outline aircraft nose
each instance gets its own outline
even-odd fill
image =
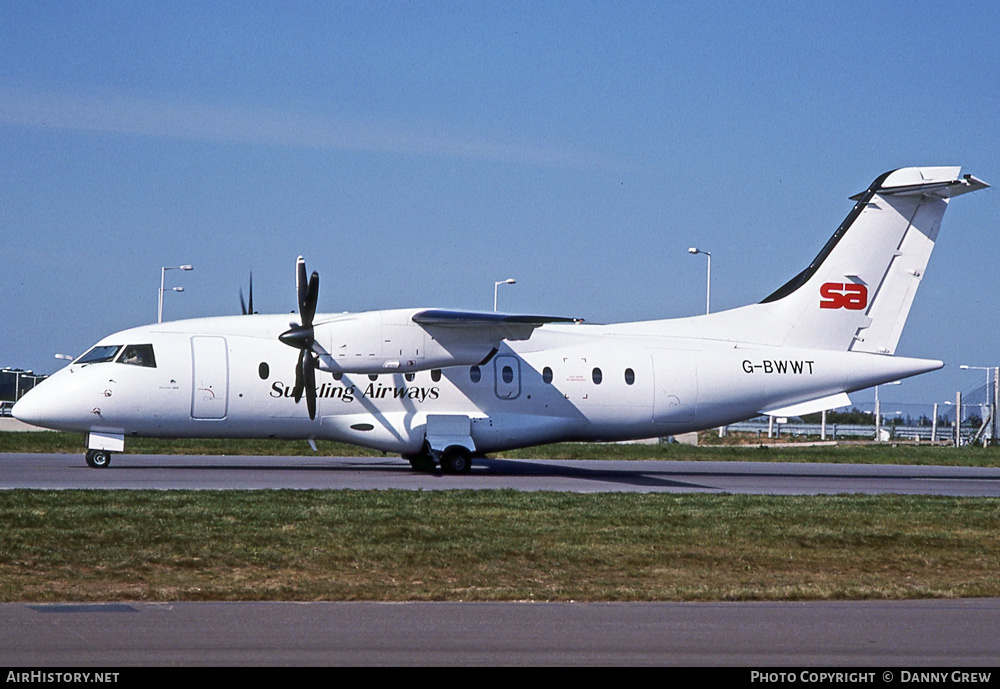
[[[74,396],[69,394],[57,385],[53,385],[50,378],[26,393],[12,408],[12,415],[17,419],[25,423],[45,428],[60,430],[76,430],[79,425],[75,406],[72,402]]]
[[[40,395],[33,394],[37,391],[33,390],[27,393],[18,401],[13,406],[11,412],[15,418],[25,423],[38,426],[43,426],[43,405],[39,404]]]

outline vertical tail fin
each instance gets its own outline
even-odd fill
[[[882,175],[864,192],[851,198],[857,203],[811,265],[760,303],[773,334],[783,333],[781,345],[893,354],[914,297],[925,271],[949,198],[989,186],[970,175],[961,176],[959,167],[902,168]]]

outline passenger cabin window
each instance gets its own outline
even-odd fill
[[[143,344],[139,345],[127,345],[118,360],[119,363],[154,368],[156,367],[155,357],[153,352],[153,348],[151,344]]]
[[[73,364],[89,364],[113,361],[123,347],[120,345],[104,345],[94,347],[76,360]]]
[[[405,381],[412,382],[415,378],[415,374],[413,373],[408,373],[404,374]]]
[[[627,385],[633,385],[635,381],[635,374],[632,368],[627,368],[624,373],[624,378]]]
[[[601,384],[603,377],[601,369],[595,367],[592,372],[592,379],[595,384]]]
[[[505,384],[509,384],[513,382],[514,376],[513,370],[511,366],[506,365],[502,368],[501,375],[502,379]]]
[[[431,372],[431,379],[435,382],[439,382],[442,374],[440,369],[433,369]]]
[[[470,369],[470,379],[472,383],[479,383],[481,379],[481,370],[479,366],[472,366]]]
[[[548,367],[544,367],[542,373],[542,379],[545,384],[551,384],[553,379],[553,374],[552,369]]]

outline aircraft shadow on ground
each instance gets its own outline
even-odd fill
[[[609,469],[605,466],[591,468],[557,462],[480,458],[474,461],[473,470],[468,476],[460,477],[444,474],[439,468],[429,472],[414,472],[406,463],[395,457],[377,458],[318,458],[307,457],[269,458],[274,463],[247,463],[245,459],[231,462],[220,461],[217,457],[184,456],[184,462],[172,462],[161,456],[134,456],[145,460],[138,464],[129,464],[129,455],[118,457],[109,471],[136,473],[151,471],[218,472],[235,473],[246,472],[259,473],[328,474],[365,472],[374,475],[401,474],[440,479],[444,481],[462,481],[456,487],[465,489],[474,488],[490,489],[495,487],[486,482],[479,486],[473,485],[477,478],[506,477],[574,479],[642,488],[689,488],[695,490],[720,490],[710,485],[667,478],[671,474],[696,477],[699,472],[636,471],[636,466],[631,462],[628,469]],[[718,474],[704,473],[706,477]],[[205,463],[193,461],[203,459]]]

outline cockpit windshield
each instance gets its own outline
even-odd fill
[[[132,345],[97,345],[76,360],[74,364],[79,365],[100,363],[113,361],[117,363],[155,368],[156,364],[152,344],[134,344]]]
[[[124,349],[118,361],[120,363],[155,368],[156,364],[152,344],[141,344],[139,345],[127,345]]]
[[[122,347],[121,345],[99,345],[94,347],[80,357],[73,363],[78,365],[98,363],[112,361],[118,354]]]

